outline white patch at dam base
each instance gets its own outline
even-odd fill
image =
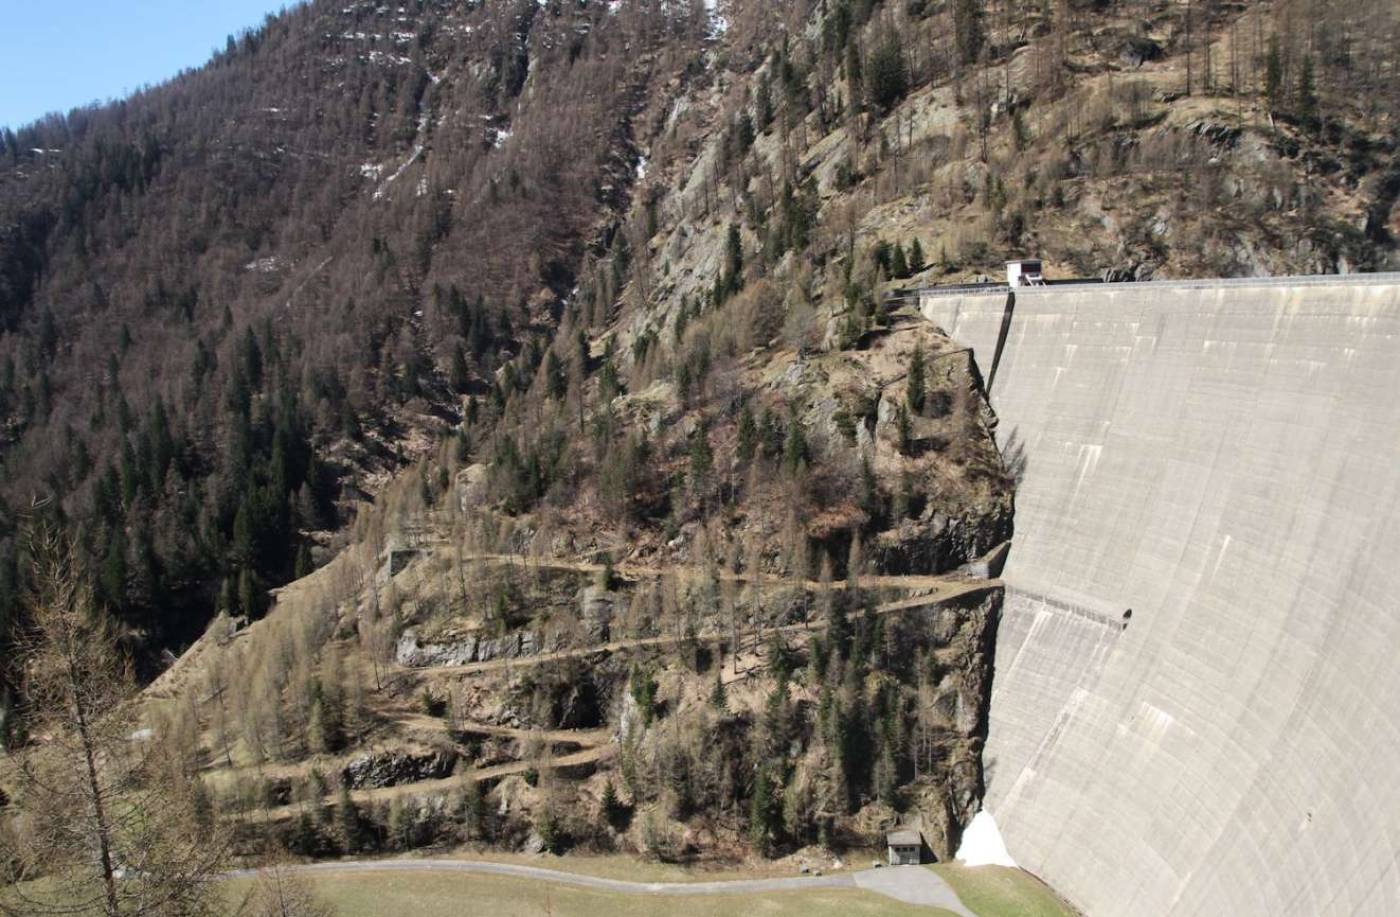
[[[956,858],[960,863],[969,866],[981,866],[992,865],[1016,868],[1017,864],[1009,854],[995,820],[990,812],[982,810],[975,816],[964,833]]]

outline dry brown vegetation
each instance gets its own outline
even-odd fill
[[[1009,538],[1015,470],[1003,461],[972,357],[884,294],[910,284],[991,274],[1014,251],[1039,253],[1055,277],[1112,270],[1133,278],[1369,269],[1394,264],[1397,217],[1395,8],[1386,2],[1007,2],[733,1],[721,33],[697,4],[520,3],[304,6],[237,41],[208,67],[118,106],[51,120],[5,140],[0,195],[0,370],[7,499],[43,490],[82,530],[101,596],[144,647],[178,642],[221,609],[202,642],[150,688],[152,726],[257,850],[271,837],[304,855],[455,844],[638,851],[667,860],[789,853],[810,845],[863,844],[897,818],[921,815],[934,847],[946,853],[978,803],[995,597],[934,610],[897,602]],[[0,562],[0,623],[19,588]],[[293,578],[264,619],[262,589]]]

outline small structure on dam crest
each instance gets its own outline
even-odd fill
[[[1012,288],[1036,286],[1044,285],[1041,259],[1021,259],[1007,262],[1006,266],[1008,286]]]

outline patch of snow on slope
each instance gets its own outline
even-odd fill
[[[423,145],[419,144],[414,147],[408,159],[400,165],[396,171],[385,179],[372,196],[374,200],[379,200],[385,197],[389,185],[398,179],[422,154],[424,150]]]
[[[711,34],[715,37],[721,36],[727,31],[729,24],[728,20],[719,11],[719,0],[704,0],[706,8],[711,18]]]
[[[1016,868],[1017,864],[1009,853],[992,814],[984,809],[975,816],[964,833],[961,844],[956,855],[957,860],[967,866],[977,866],[992,865]]]
[[[244,266],[245,271],[267,274],[278,272],[280,263],[276,256],[268,256],[263,258],[255,259]]]

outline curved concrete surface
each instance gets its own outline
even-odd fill
[[[778,892],[795,892],[814,889],[860,889],[874,892],[906,903],[942,908],[963,917],[976,917],[962,903],[951,887],[943,879],[927,869],[913,866],[866,870],[833,875],[683,883],[645,883],[591,876],[526,865],[464,860],[426,860],[374,860],[319,863],[291,867],[294,871],[307,873],[451,872],[526,879],[627,895],[676,896],[739,895]],[[259,870],[237,870],[227,874],[229,878],[254,878]]]
[[[1400,476],[1400,278],[1391,276],[1249,282],[1157,283],[1018,290],[1008,317],[1006,295],[923,296],[923,313],[973,350],[990,381],[1001,441],[1025,460],[997,656],[987,749],[988,805],[1014,857],[1091,915],[1343,915],[1400,913]]]

